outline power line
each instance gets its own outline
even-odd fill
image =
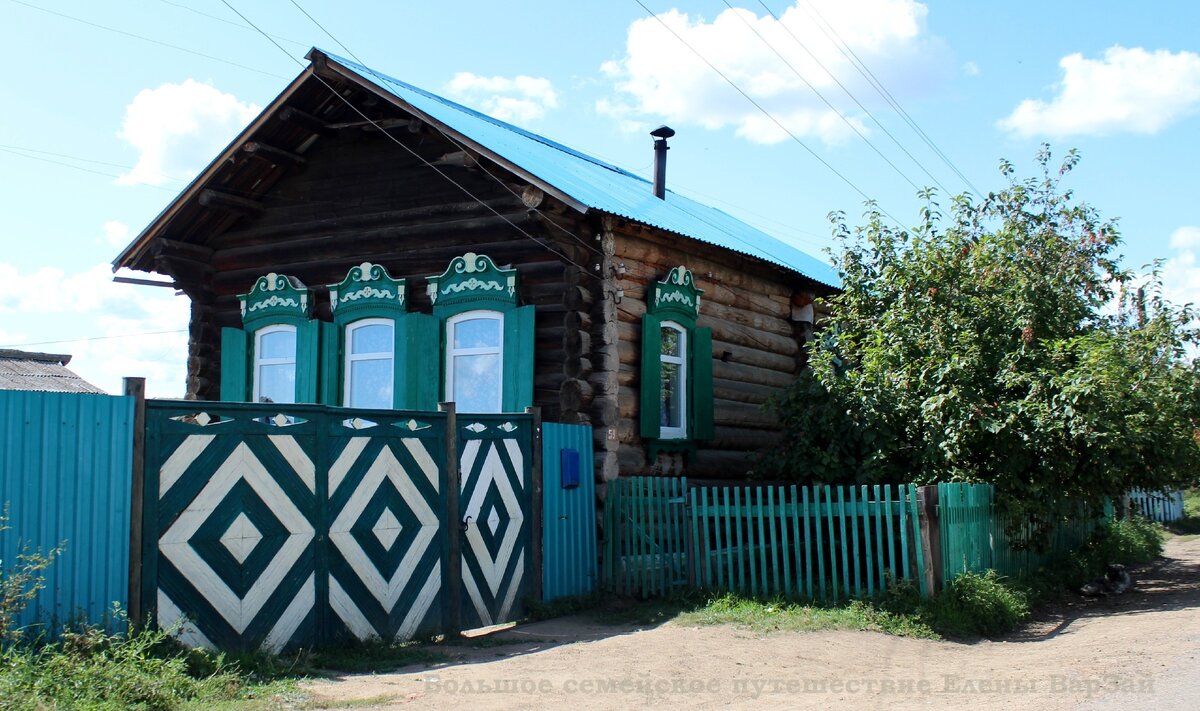
[[[633,0],[645,11],[702,61],[794,141],[865,200],[875,205],[878,210],[894,222],[899,228],[904,229],[903,224],[883,208],[856,184],[835,168],[792,132],[784,124],[730,78],[687,41],[660,17],[654,13],[640,0]]]
[[[35,160],[68,168],[96,175],[117,179],[123,177],[116,174],[84,167],[36,155],[32,155],[8,147],[0,146],[0,152],[2,152],[32,160]],[[175,190],[162,186],[145,183],[143,183],[149,187],[174,193]]]
[[[851,63],[876,91],[942,161],[978,196],[982,197],[982,193],[958,168],[915,121],[853,50],[810,1],[805,9],[809,16],[820,21],[816,25],[847,60]],[[803,0],[798,0],[798,6],[805,6]]]
[[[82,342],[150,336],[183,333],[188,329],[177,329],[173,330],[127,334],[119,334],[50,341],[34,342],[0,346],[0,348],[8,348],[13,349],[33,346],[52,345]]]
[[[256,73],[281,79],[286,79],[286,77],[234,62],[201,52],[193,50],[127,31],[97,23],[77,17],[45,8],[20,0],[8,0],[14,3],[35,10],[92,27],[186,53],[218,62]]]
[[[204,12],[181,3],[173,2],[170,0],[159,0],[161,3],[187,11],[231,26],[236,27],[253,32],[254,29],[246,25],[219,16]],[[271,35],[277,39],[307,49],[309,45],[301,42],[276,35]]]
[[[926,176],[936,184],[946,193],[951,193],[876,117],[824,63],[797,36],[766,4],[763,0],[758,0],[759,4],[794,41],[842,90],[908,158],[924,172]]]
[[[743,24],[767,47],[832,111],[848,126],[885,162],[903,179],[911,185],[914,190],[919,190],[919,186],[912,180],[871,141],[867,137],[862,131],[839,110],[773,45],[748,21],[730,4],[729,0],[723,0],[724,3]]]
[[[592,273],[588,267],[573,260],[568,256],[559,252],[532,235],[489,204],[477,196],[466,187],[457,182],[437,166],[429,161],[385,130],[375,121],[369,117],[327,82],[318,74],[314,72],[312,76],[325,86],[328,91],[364,120],[370,123],[391,141],[432,170],[473,200],[482,205],[519,233],[565,261],[579,268],[584,272],[599,280],[601,277]],[[250,25],[282,52],[302,67],[305,66],[292,56],[268,34],[251,21],[227,0],[220,0],[223,4]]]

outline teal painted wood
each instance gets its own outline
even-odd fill
[[[465,527],[461,544],[462,596],[461,625],[466,629],[512,621],[523,615],[523,603],[532,585],[532,517],[525,514],[531,510],[532,483],[530,472],[533,422],[529,416],[502,415],[459,415],[458,420],[458,437],[460,478],[460,507]]]
[[[28,392],[0,390],[0,505],[8,506],[8,530],[0,531],[0,560],[8,566],[23,549],[47,551],[65,541],[65,551],[45,573],[46,586],[14,623],[35,632],[78,617],[116,631],[120,621],[109,619],[112,604],[128,605],[130,506],[134,399],[93,394]]]
[[[460,522],[447,520],[446,417],[443,413],[350,409],[319,406],[149,401],[147,407],[145,546],[143,553],[144,599],[158,624],[165,626],[187,619],[179,634],[185,643],[231,650],[323,645],[349,638],[403,640],[437,634],[461,619],[466,628],[516,618],[531,575],[529,519],[531,418],[523,414],[460,419],[463,509],[475,526],[465,534],[461,578],[451,580],[447,528]],[[452,585],[465,589],[463,610],[450,610],[444,601]]]
[[[589,594],[597,588],[597,571],[595,487],[592,430],[589,426],[552,423],[543,423],[543,450],[542,462],[543,480],[543,600],[548,601],[567,596]],[[562,488],[562,452],[573,449],[578,455],[579,483],[575,488]]]

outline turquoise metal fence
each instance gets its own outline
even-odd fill
[[[543,483],[543,601],[594,592],[597,582],[597,550],[594,466],[592,441],[593,431],[591,426],[545,423],[543,429],[542,479]]]
[[[129,577],[130,519],[134,398],[89,394],[0,391],[0,501],[8,510],[7,530],[0,531],[0,566],[11,567],[21,551],[47,550],[65,542],[64,552],[45,573],[45,587],[16,622],[24,627],[76,620],[113,625],[108,613],[114,603],[127,604]]]

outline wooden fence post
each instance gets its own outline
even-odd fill
[[[129,576],[127,607],[128,618],[137,630],[143,626],[142,583],[142,556],[143,534],[145,439],[145,377],[127,377],[122,380],[124,395],[134,398],[134,410],[132,428],[132,453],[130,519]]]
[[[543,527],[542,492],[543,488],[542,439],[542,421],[540,407],[527,407],[525,412],[531,415],[532,434],[531,439],[531,490],[532,494],[531,511],[532,518],[531,539],[531,548],[533,563],[533,584],[531,588],[531,597],[541,603],[543,595]]]
[[[938,486],[934,485],[918,487],[917,491],[920,504],[919,523],[922,551],[926,563],[925,572],[926,587],[931,596],[936,595],[944,583],[941,551]]]
[[[449,558],[447,565],[446,585],[447,589],[447,609],[443,619],[446,630],[446,639],[454,639],[461,636],[461,544],[460,477],[457,446],[457,423],[455,402],[443,402],[438,405],[439,411],[446,414],[446,500],[446,515]]]

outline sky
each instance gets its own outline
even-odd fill
[[[1200,134],[1200,2],[968,2],[944,0],[724,0],[669,3],[665,0],[560,0],[360,2],[349,0],[0,0],[0,40],[9,57],[0,97],[0,346],[73,354],[72,369],[109,392],[120,392],[122,376],[145,376],[152,397],[184,394],[188,300],[169,289],[114,283],[110,262],[301,69],[309,46],[356,57],[379,70],[650,177],[653,127],[673,126],[667,183],[671,189],[716,206],[818,257],[832,244],[827,214],[841,209],[854,225],[868,197],[905,224],[917,223],[920,187],[935,186],[942,195],[1004,188],[998,164],[1007,157],[1024,177],[1034,175],[1034,152],[1047,141],[1057,157],[1076,147],[1084,159],[1064,184],[1121,226],[1126,267],[1136,268],[1162,258],[1168,297],[1178,303],[1200,301],[1200,209],[1193,170]],[[274,38],[274,43],[246,24],[248,19]]]

